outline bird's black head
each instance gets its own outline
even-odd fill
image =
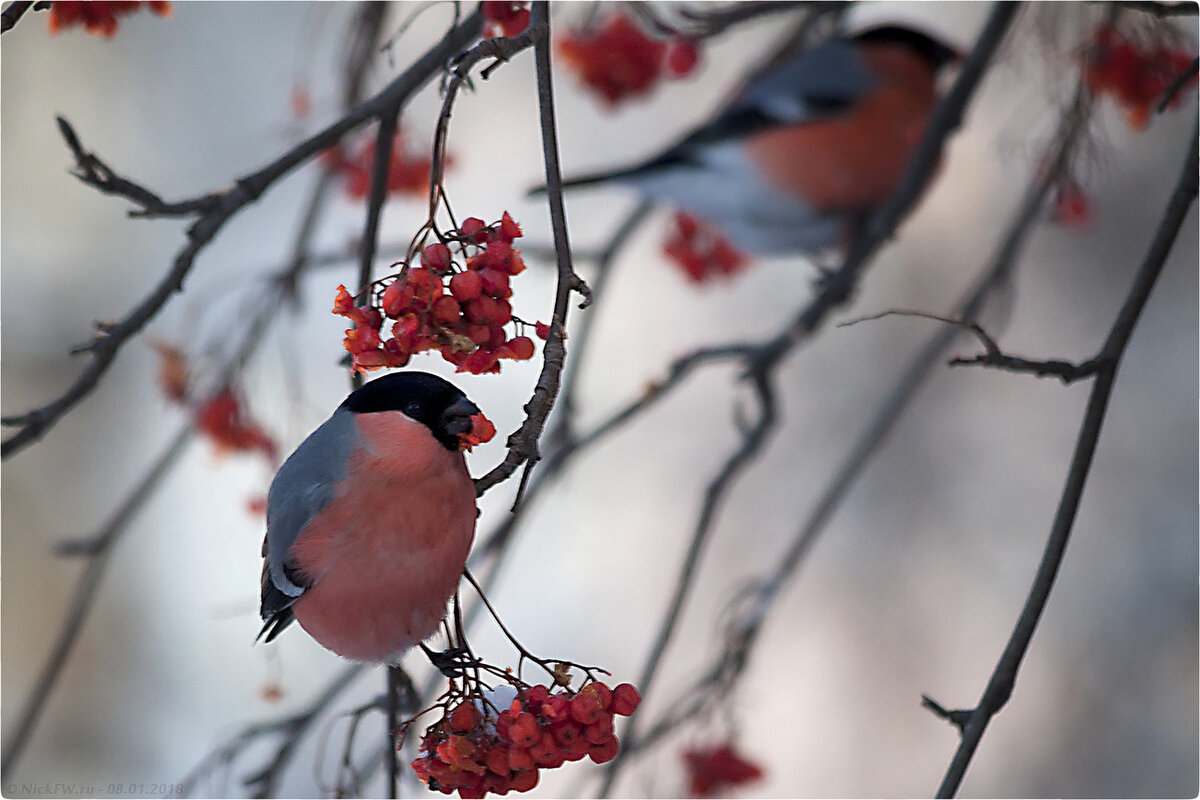
[[[869,28],[853,36],[855,42],[871,42],[900,44],[909,48],[927,62],[935,73],[946,65],[962,60],[962,55],[959,51],[927,34],[914,29],[897,25],[886,25]]]
[[[399,411],[428,427],[438,441],[448,449],[456,451],[463,449],[463,435],[472,433],[474,416],[482,412],[456,387],[438,376],[421,372],[400,372],[386,375],[369,382],[350,394],[342,404],[343,408],[357,414]]]

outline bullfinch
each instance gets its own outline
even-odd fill
[[[269,642],[294,620],[321,645],[345,658],[394,664],[403,653],[435,632],[458,585],[472,543],[477,515],[475,490],[461,451],[491,437],[495,429],[458,388],[436,376],[418,372],[401,372],[375,379],[353,392],[283,463],[269,488],[261,590],[261,616],[265,623],[259,635]]]
[[[919,142],[937,98],[937,77],[942,68],[960,57],[953,48],[908,26],[886,25],[828,41],[786,60],[753,80],[713,119],[662,153],[632,167],[566,180],[565,188],[610,182],[632,186],[653,201],[668,203],[689,212],[720,229],[737,248],[756,254],[811,253],[847,243],[855,225],[890,196],[897,186],[913,150]]]

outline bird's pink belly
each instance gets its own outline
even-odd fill
[[[410,443],[399,461],[394,453],[358,454],[347,479],[345,491],[323,510],[291,547],[290,553],[311,585],[292,607],[299,624],[323,646],[348,659],[393,662],[409,648],[434,633],[457,587],[473,538],[476,513],[473,485],[460,455],[443,450],[418,459]],[[404,463],[423,463],[421,472],[405,471]]]

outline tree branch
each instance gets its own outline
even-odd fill
[[[1200,140],[1195,129],[1190,139],[1182,173],[1145,258],[1135,277],[1133,285],[1097,357],[1104,361],[1091,392],[1064,487],[1040,563],[1028,596],[1008,642],[963,733],[962,738],[937,793],[937,797],[953,797],[957,792],[970,761],[990,720],[1006,703],[1011,695],[1019,669],[1044,610],[1065,552],[1098,441],[1120,360],[1136,323],[1197,194]]]
[[[530,468],[541,459],[539,439],[558,392],[566,354],[565,325],[572,292],[579,292],[586,298],[589,292],[586,283],[575,273],[572,263],[562,196],[562,181],[559,160],[552,84],[549,9],[547,1],[533,2],[529,31],[538,31],[534,46],[537,75],[539,110],[548,199],[556,254],[558,279],[549,335],[543,350],[543,366],[531,398],[525,405],[526,420],[508,439],[508,451],[503,462],[475,481],[477,496],[509,477],[524,463]],[[519,490],[513,508],[520,504],[521,494]]]

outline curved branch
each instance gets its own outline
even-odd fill
[[[520,428],[509,437],[507,454],[503,462],[475,481],[477,495],[481,495],[491,487],[511,476],[524,463],[528,470],[541,459],[539,439],[558,393],[566,353],[564,328],[573,291],[588,296],[587,284],[575,273],[572,262],[562,195],[562,181],[558,150],[551,70],[550,28],[548,2],[533,2],[530,27],[526,34],[536,31],[535,52],[539,112],[547,189],[557,266],[557,287],[549,334],[543,352],[543,366],[531,398],[525,405],[526,417]],[[513,507],[520,505],[521,493],[519,489]]]

